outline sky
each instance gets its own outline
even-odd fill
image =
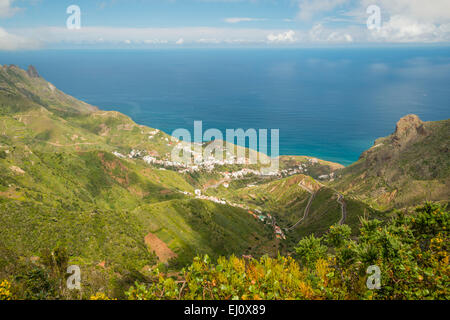
[[[171,47],[284,47],[401,44],[418,44],[423,45],[450,44],[450,0],[237,0],[30,0],[0,0],[0,51],[31,50],[62,48],[148,48]],[[75,6],[75,10],[67,10]]]

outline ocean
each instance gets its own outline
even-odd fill
[[[450,115],[450,47],[435,47],[280,49],[208,49],[122,50],[61,50],[0,53],[0,63],[18,65],[25,68],[32,63],[41,75],[63,91],[104,110],[116,110],[128,115],[137,123],[160,129],[170,134],[177,128],[185,128],[193,132],[194,120],[203,120],[203,129],[216,128],[224,132],[228,128],[280,129],[280,155],[307,155],[347,165],[357,160],[362,152],[372,146],[376,138],[388,135],[394,131],[396,122],[404,115],[412,113],[427,121],[447,119]]]

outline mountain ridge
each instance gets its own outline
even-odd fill
[[[449,155],[450,143],[450,119],[431,122],[424,122],[416,115],[406,115],[398,121],[394,133],[386,137],[377,139],[371,148],[362,153],[358,161],[336,173],[340,178],[332,183],[332,186],[347,194],[359,193],[366,197],[375,199],[369,202],[380,209],[389,209],[395,207],[403,207],[426,200],[448,200],[450,196],[450,159]],[[375,190],[368,190],[368,182],[372,185],[381,185]],[[410,189],[414,187],[420,189],[418,193]]]

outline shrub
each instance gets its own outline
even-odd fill
[[[361,220],[360,236],[357,241],[350,239],[351,229],[346,226],[332,226],[327,234],[320,238],[312,236],[302,239],[296,248],[298,262],[291,257],[279,256],[275,259],[267,257],[247,260],[232,256],[228,258],[219,258],[216,263],[212,263],[208,256],[196,257],[192,265],[182,271],[177,277],[164,275],[156,269],[150,282],[146,284],[137,283],[125,294],[131,299],[300,299],[450,299],[449,283],[450,283],[449,251],[450,237],[448,230],[450,220],[449,213],[445,207],[428,203],[409,215],[397,212],[395,217],[384,225],[379,221]],[[377,265],[381,272],[381,288],[371,290],[366,284],[368,266]],[[324,246],[322,242],[328,243],[328,247]]]
[[[108,297],[105,293],[100,292],[96,293],[97,294],[91,296],[90,299],[91,300],[115,300],[117,299],[112,299]]]
[[[11,283],[6,280],[4,280],[0,282],[0,300],[13,300],[13,295],[11,291]]]
[[[325,258],[327,250],[327,247],[321,244],[321,238],[317,238],[313,235],[308,236],[310,237],[306,237],[299,242],[297,247],[295,248],[298,258],[302,264],[306,266],[310,266],[314,265],[317,260],[321,258]]]

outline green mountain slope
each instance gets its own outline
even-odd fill
[[[13,65],[7,66],[0,66],[0,85],[2,113],[23,111],[36,108],[43,107],[59,115],[69,115],[74,114],[76,115],[90,113],[98,109],[74,98],[60,91],[54,86],[39,76],[36,70],[31,65],[27,71]]]
[[[342,208],[338,191],[316,180],[310,176],[299,174],[285,178],[256,185],[247,186],[227,193],[228,199],[236,203],[241,203],[255,210],[259,210],[274,217],[278,226],[284,231],[290,245],[294,245],[302,238],[310,234],[321,235],[327,231],[332,224],[344,223],[352,227],[355,236],[361,217],[372,218],[376,217],[383,218],[382,214],[361,201],[350,196],[344,197],[345,207],[345,217],[343,217]]]
[[[242,209],[193,198],[194,188],[201,184],[203,172],[196,175],[163,169],[159,166],[146,164],[142,159],[141,153],[163,159],[168,157],[173,147],[168,135],[158,130],[138,125],[129,118],[117,112],[104,112],[66,95],[38,76],[33,67],[27,72],[14,66],[0,67],[0,216],[0,251],[11,253],[2,255],[0,265],[14,258],[39,256],[41,251],[61,245],[68,248],[71,258],[93,266],[103,261],[116,269],[139,270],[163,260],[145,238],[152,233],[174,251],[173,263],[178,265],[189,262],[193,255],[207,253],[214,256],[236,253],[257,253],[260,247],[271,244],[273,232],[262,224],[258,223]]]
[[[133,213],[138,217],[140,224],[146,226],[149,231],[165,242],[178,255],[180,264],[189,263],[197,254],[206,253],[212,257],[247,254],[277,254],[276,249],[266,250],[272,243],[269,239],[273,239],[273,232],[271,228],[260,223],[254,219],[250,219],[245,210],[215,203],[210,201],[194,199],[187,200],[174,200],[141,206],[135,209]]]
[[[450,120],[431,122],[422,122],[416,115],[407,115],[397,123],[396,131],[391,135],[377,140],[372,148],[363,153],[357,162],[337,173],[338,178],[331,185],[345,194],[365,202],[376,208],[384,210],[396,207],[404,207],[414,205],[427,200],[448,201],[450,197]]]

